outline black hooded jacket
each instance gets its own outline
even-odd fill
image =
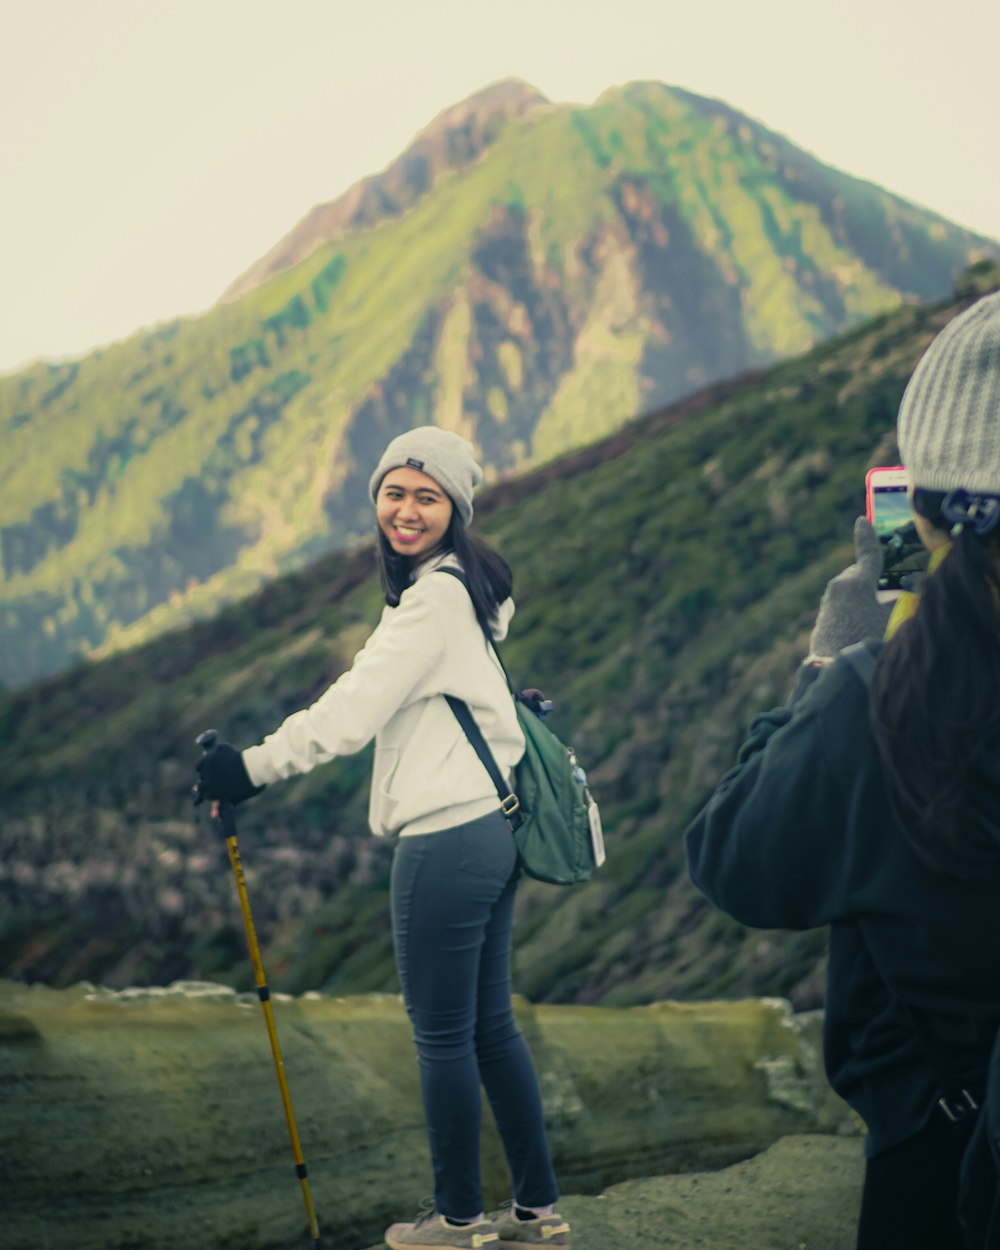
[[[869,690],[842,656],[826,669],[803,669],[790,705],[757,717],[737,761],[686,834],[691,878],[713,903],[747,926],[799,929],[830,925],[825,1032],[825,1063],[832,1086],[868,1125],[867,1152],[874,1155],[919,1131],[929,1119],[940,1092],[899,1000],[924,1016],[962,1084],[981,1090],[989,1053],[1000,1017],[1000,858],[970,881],[932,869],[917,855],[893,811],[869,720]],[[996,813],[1000,849],[1000,786],[993,759],[973,780],[969,802]]]

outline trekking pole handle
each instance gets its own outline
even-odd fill
[[[218,833],[225,839],[234,838],[236,834],[236,826],[233,804],[227,801],[213,801],[211,814],[210,818],[216,826]],[[203,753],[207,754],[216,746],[219,738],[218,730],[210,729],[201,733],[196,740],[196,744],[202,747]]]

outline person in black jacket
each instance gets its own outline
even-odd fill
[[[936,1058],[943,1054],[956,1086],[980,1099],[1000,1006],[1000,292],[979,301],[947,325],[920,361],[902,399],[897,428],[899,447],[911,481],[911,503],[922,540],[932,551],[931,569],[918,594],[899,601],[888,624],[874,594],[881,561],[878,539],[863,517],[855,525],[857,562],[829,584],[789,705],[757,717],[733,767],[686,833],[691,877],[712,902],[746,925],[798,929],[830,925],[824,1054],[830,1083],[866,1124],[866,1173],[857,1243],[860,1250],[956,1250],[983,1242],[965,1241],[956,1210],[960,1164],[972,1116],[956,1129],[942,1107]],[[881,635],[865,649],[876,659],[870,687],[843,648]]]

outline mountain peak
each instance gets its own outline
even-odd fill
[[[454,132],[472,124],[486,127],[521,115],[536,108],[550,106],[550,101],[536,88],[522,79],[512,77],[493,82],[458,103],[447,107],[434,118],[431,123],[418,134],[413,147],[425,139]]]
[[[431,188],[441,171],[468,166],[492,145],[509,122],[531,111],[553,106],[535,87],[515,77],[493,83],[440,112],[414,139],[407,149],[380,173],[362,180],[335,200],[314,207],[297,226],[225,291],[221,300],[226,303],[259,286],[276,273],[298,264],[319,246],[346,231],[372,225],[385,218],[401,216]]]

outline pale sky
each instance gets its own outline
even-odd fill
[[[0,0],[0,285],[0,372],[36,359],[74,356],[174,316],[200,312],[312,208],[387,165],[438,112],[501,77],[522,77],[556,102],[592,103],[606,88],[645,78],[724,100],[828,162],[997,239],[1000,235],[1000,99],[997,92],[1000,0],[609,0],[350,0]]]

